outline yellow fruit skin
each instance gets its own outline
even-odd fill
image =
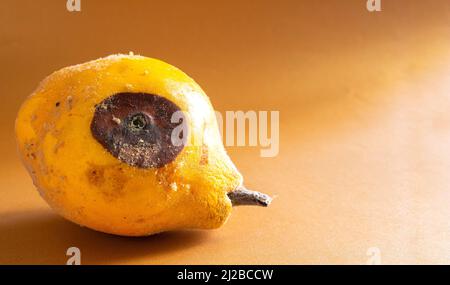
[[[141,236],[169,230],[190,228],[207,229],[217,228],[226,221],[231,211],[231,203],[226,194],[242,183],[242,177],[225,152],[219,133],[214,112],[208,98],[199,86],[188,76],[177,68],[158,60],[139,56],[114,55],[105,58],[62,69],[47,77],[21,107],[16,120],[16,135],[19,151],[37,189],[50,206],[64,217],[78,224],[103,232],[128,236]],[[176,159],[160,168],[137,168],[122,162],[109,153],[91,134],[90,125],[97,103],[112,95],[122,92],[140,92],[154,94],[164,97],[175,103],[190,119],[188,125],[188,142]]]

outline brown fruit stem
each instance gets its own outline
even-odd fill
[[[229,199],[231,200],[232,206],[249,205],[253,205],[267,207],[271,203],[272,199],[271,197],[265,194],[259,192],[246,189],[243,185],[236,187],[236,189],[232,191],[227,193]]]

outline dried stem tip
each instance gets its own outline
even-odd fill
[[[228,193],[227,194],[230,200],[231,200],[232,206],[247,205],[253,205],[266,207],[271,203],[272,199],[271,197],[265,194],[259,192],[253,191],[247,189],[243,186],[237,186],[236,189]]]

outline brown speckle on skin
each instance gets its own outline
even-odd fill
[[[31,152],[27,154],[27,158],[28,157],[34,160],[36,159],[36,154],[33,152]]]
[[[207,165],[209,161],[209,159],[208,146],[204,144],[203,144],[201,148],[201,152],[200,165]]]
[[[101,186],[104,182],[105,181],[104,174],[104,169],[99,167],[93,167],[95,166],[88,168],[87,172],[86,173],[89,183],[90,183],[96,186]]]
[[[183,122],[172,123],[171,118],[174,113],[181,110],[177,105],[165,98],[157,95],[142,93],[130,93],[129,92],[112,95],[96,105],[94,116],[91,122],[91,132],[94,138],[109,152],[115,157],[129,165],[141,168],[159,168],[173,161],[185,146],[176,146],[172,144],[171,137],[173,129]]]

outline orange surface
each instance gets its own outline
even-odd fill
[[[365,0],[337,1],[157,1],[82,1],[82,13],[68,13],[64,1],[5,0],[0,11],[0,97],[1,146],[0,183],[0,263],[66,263],[66,248],[74,245],[81,249],[83,264],[101,263],[110,264],[258,264],[341,263],[366,264],[368,248],[379,248],[382,263],[450,263],[450,2],[446,0],[384,0],[381,13],[368,13]],[[39,196],[16,154],[13,134],[14,118],[20,104],[45,76],[58,68],[114,53],[130,51],[162,59],[181,68],[197,80],[210,97],[217,110],[280,110],[280,154],[274,158],[261,158],[256,147],[229,147],[228,151],[251,188],[277,196],[270,208],[236,208],[225,227],[214,231],[173,232],[144,238],[124,238],[98,233],[67,222],[52,212]]]

